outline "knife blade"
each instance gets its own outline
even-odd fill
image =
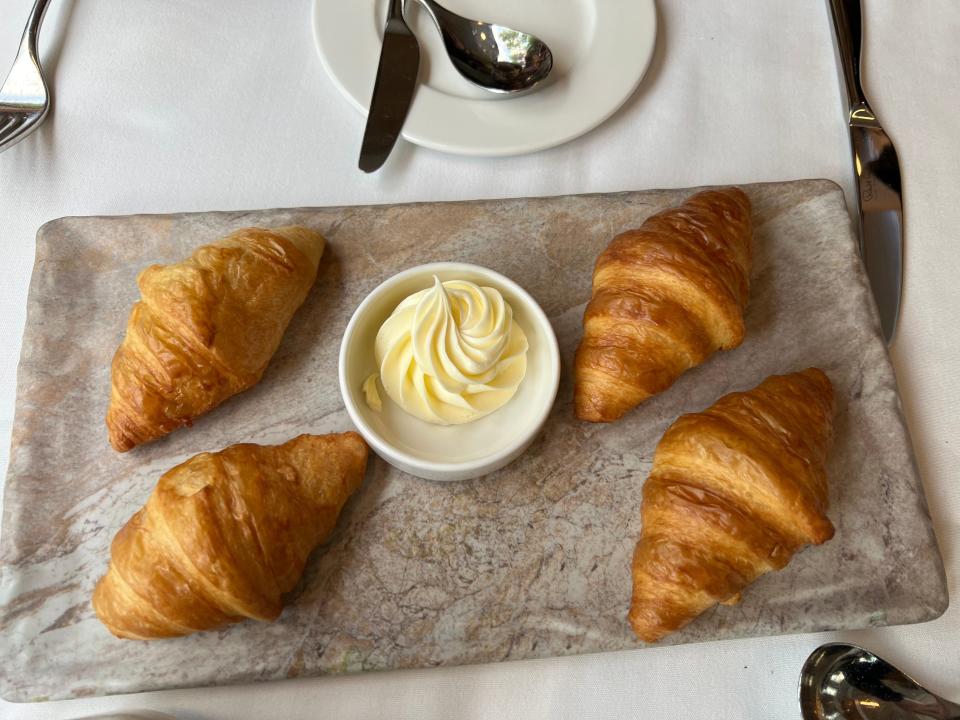
[[[861,82],[862,17],[860,0],[829,0],[843,85],[847,95],[848,121],[858,198],[861,253],[879,313],[883,335],[888,343],[893,340],[899,314],[902,290],[903,238],[902,186],[899,160],[893,143],[882,127],[864,95]]]
[[[415,92],[420,60],[420,50],[417,40],[403,18],[404,0],[390,0],[379,64],[366,123],[359,160],[359,168],[369,174],[382,167],[392,150],[405,122]]]
[[[851,125],[850,129],[860,206],[861,253],[878,309],[885,339],[890,342],[894,336],[900,308],[902,275],[903,231],[901,178],[899,163],[894,145],[880,126]]]

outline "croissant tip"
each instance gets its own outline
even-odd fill
[[[580,421],[595,423],[611,423],[623,416],[627,412],[617,407],[613,407],[595,392],[591,392],[586,383],[582,382],[575,387],[574,398],[574,414]]]
[[[122,640],[131,638],[123,630],[113,625],[110,621],[105,609],[101,607],[101,598],[103,593],[108,591],[104,589],[108,574],[104,574],[96,583],[91,599],[90,604],[96,616],[103,626],[115,637]]]
[[[364,439],[358,432],[350,430],[351,431],[345,431],[342,436],[351,440],[361,443],[365,446],[368,445]]]
[[[814,545],[821,545],[827,542],[833,538],[835,534],[835,528],[831,522],[827,519],[822,527],[814,531],[812,535],[811,542]]]
[[[815,367],[810,367],[799,373],[824,384],[833,386],[828,376],[821,368]]]
[[[116,452],[124,453],[132,449],[136,445],[128,437],[110,432],[108,440],[111,446]]]
[[[369,446],[363,437],[358,433],[354,431],[347,431],[340,434],[340,437],[346,446],[352,449],[359,457],[361,455],[365,464],[369,454]]]
[[[743,202],[749,202],[749,197],[742,187],[735,185],[731,185],[729,186],[721,187],[705,191],[734,197]]]
[[[362,436],[356,431],[351,430],[338,433],[324,434],[303,433],[287,443],[296,443],[303,440],[309,440],[326,442],[333,440],[355,445],[364,449],[368,449],[368,445]]]
[[[611,408],[601,403],[587,401],[575,404],[575,415],[580,421],[602,424],[608,424],[616,421],[623,417],[627,411],[619,408]]]
[[[322,234],[310,228],[297,225],[292,225],[275,228],[272,232],[283,236],[301,252],[308,260],[313,268],[317,268],[326,248],[326,240]]]
[[[582,410],[578,409],[575,413],[576,417],[581,421],[599,424],[608,424],[614,421],[615,419],[608,418],[593,409],[586,409]]]
[[[634,611],[632,607],[627,619],[636,637],[641,641],[648,644],[652,644],[656,643],[668,634],[657,627],[655,627],[634,617]]]

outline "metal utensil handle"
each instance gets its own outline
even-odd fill
[[[25,44],[34,57],[38,57],[37,40],[39,31],[44,15],[49,4],[49,0],[36,0],[31,10],[21,42],[21,49]]]
[[[845,83],[850,110],[866,102],[861,83],[861,62],[863,30],[861,4],[860,0],[829,0],[836,36],[841,68]]]

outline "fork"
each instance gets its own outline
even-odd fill
[[[49,110],[51,94],[42,73],[37,52],[37,36],[49,0],[36,0],[31,11],[14,63],[0,89],[0,152],[4,151],[29,135],[43,122]]]

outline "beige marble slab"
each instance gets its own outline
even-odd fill
[[[572,418],[571,364],[595,256],[614,235],[691,193],[684,190],[519,200],[56,220],[40,229],[19,375],[15,427],[4,504],[0,586],[0,693],[9,700],[36,700],[346,672],[512,660],[640,647],[624,621],[630,594],[629,560],[638,533],[640,492],[658,438],[679,414],[704,408],[725,392],[752,387],[766,376],[815,365],[826,369],[838,391],[837,437],[829,468],[835,540],[797,556],[786,570],[757,581],[738,606],[716,608],[668,641],[679,642],[916,622],[936,618],[948,605],[945,580],[888,358],[840,189],[824,180],[749,186],[757,228],[747,341],[683,376],[674,387],[611,427],[582,424]],[[563,380],[555,409],[540,438],[522,459],[489,478],[457,484],[436,484],[406,476],[376,459],[330,542],[314,554],[281,619],[273,625],[246,622],[223,631],[152,643],[117,641],[96,621],[88,602],[92,587],[106,566],[110,541],[166,469],[198,452],[244,441],[278,443],[302,432],[329,432],[349,427],[335,379],[339,338],[353,309],[373,286],[402,268],[436,260],[465,260],[490,267],[520,282],[537,298],[553,321],[564,354]],[[110,449],[103,424],[109,382],[108,365],[136,296],[135,276],[145,265],[182,259],[193,247],[242,226],[293,224],[314,226],[330,239],[314,291],[294,320],[262,383],[198,421],[194,427],[121,456]]]

